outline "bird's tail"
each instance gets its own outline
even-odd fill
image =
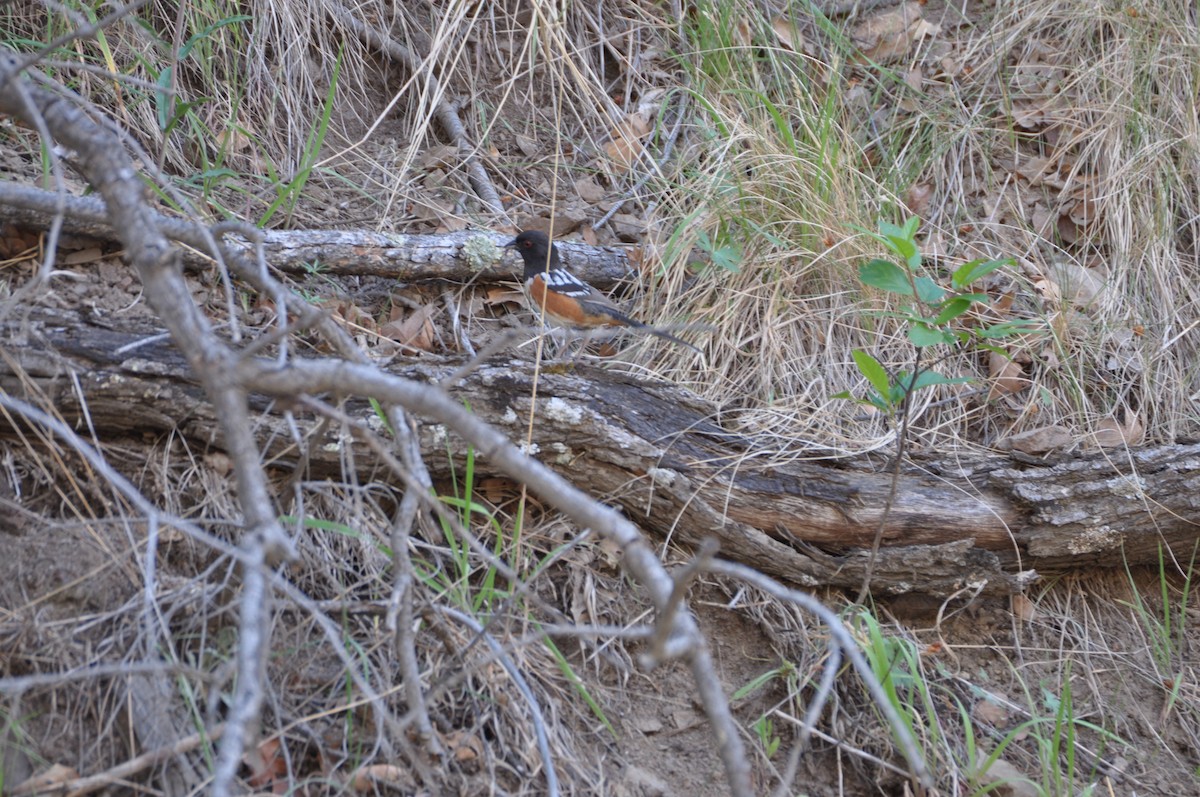
[[[676,344],[686,347],[700,354],[704,353],[701,349],[665,331],[646,324],[620,312],[609,309],[607,312],[627,327],[662,338]]]
[[[699,348],[665,331],[643,324],[638,327],[644,331],[679,345],[681,345],[701,354],[703,353]]]

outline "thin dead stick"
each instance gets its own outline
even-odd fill
[[[711,572],[744,581],[780,600],[791,602],[817,616],[828,628],[832,637],[849,659],[897,737],[912,774],[927,788],[932,788],[932,782],[916,742],[909,731],[842,621],[834,612],[807,593],[785,587],[772,579],[747,566],[722,560],[714,560],[709,567]]]
[[[451,322],[453,336],[460,350],[469,356],[475,357],[476,353],[469,338],[466,334],[461,320],[459,304],[453,292],[448,290],[443,292],[441,297],[449,315]]]
[[[684,603],[688,589],[696,576],[705,571],[719,550],[719,543],[715,538],[709,537],[703,540],[699,549],[691,560],[673,575],[674,586],[668,600],[665,610],[660,610],[656,624],[657,629],[648,653],[643,655],[642,663],[648,669],[653,669],[658,663],[673,657],[670,652],[670,633],[674,626],[674,617]]]
[[[489,212],[502,219],[508,218],[503,204],[479,158],[474,154],[478,149],[471,143],[455,107],[443,97],[439,80],[432,74],[432,70],[423,68],[422,60],[410,49],[379,30],[363,22],[351,11],[340,3],[335,2],[326,5],[327,12],[338,22],[346,26],[367,44],[378,49],[388,58],[401,63],[414,75],[425,73],[426,88],[430,95],[437,98],[434,111],[436,118],[464,160],[472,187]]]
[[[222,722],[208,731],[195,733],[167,746],[143,754],[98,774],[55,784],[46,784],[35,777],[16,787],[9,793],[14,797],[36,794],[64,794],[68,797],[79,797],[119,783],[138,773],[155,766],[163,761],[188,753],[202,745],[219,739],[226,729]]]
[[[470,628],[484,639],[523,696],[529,706],[539,753],[542,757],[545,773],[547,792],[551,797],[556,797],[559,793],[559,785],[553,757],[550,751],[548,737],[539,702],[520,671],[505,652],[503,646],[479,623],[468,615],[448,607],[434,607],[436,611],[454,619]]]
[[[666,611],[674,585],[653,548],[635,526],[610,507],[603,506],[541,463],[524,455],[507,437],[475,416],[438,388],[382,373],[377,368],[334,360],[302,360],[280,367],[257,361],[239,362],[236,377],[245,388],[269,394],[292,396],[322,392],[355,393],[398,404],[453,429],[500,470],[521,481],[582,528],[589,528],[620,546],[624,552],[621,565],[644,586],[657,612]],[[704,638],[692,613],[680,610],[674,618],[672,635],[682,643],[675,649],[687,662],[716,740],[732,793],[738,797],[754,795],[746,751]]]
[[[421,456],[419,439],[409,423],[407,415],[399,406],[391,406],[388,412],[401,462],[410,479],[391,530],[392,555],[394,572],[392,596],[395,613],[389,613],[388,619],[400,665],[410,712],[414,715],[418,739],[425,752],[437,759],[442,759],[444,752],[430,719],[421,681],[415,643],[413,606],[415,579],[413,566],[409,556],[408,539],[414,524],[424,519],[421,509],[421,498],[432,490],[432,483]]]
[[[167,663],[121,663],[110,665],[95,665],[59,673],[41,673],[0,679],[0,693],[16,694],[35,688],[61,685],[75,681],[106,677],[126,676],[133,674],[167,674],[184,675],[195,678],[208,678],[207,674],[186,666]]]
[[[78,100],[27,85],[14,55],[0,56],[0,110],[35,125],[42,119],[55,141],[75,150],[77,167],[105,201],[110,223],[117,230],[143,285],[145,297],[204,386],[225,434],[224,446],[233,463],[245,530],[242,542],[251,564],[279,563],[295,556],[295,549],[278,521],[249,418],[248,395],[230,376],[235,355],[216,334],[195,303],[182,274],[179,253],[159,231],[144,196],[144,187],[118,136],[87,114]],[[263,567],[245,568],[240,599],[239,640],[236,656],[238,672],[236,692],[224,735],[219,746],[213,793],[220,797],[228,793],[262,706],[265,669],[265,628],[269,606]]]
[[[113,469],[101,454],[81,438],[64,422],[25,402],[0,392],[0,407],[19,415],[28,421],[43,427],[65,442],[124,497],[146,518],[178,529],[205,546],[240,563],[244,569],[261,568],[243,547],[235,546],[210,534],[190,520],[159,510],[125,477]],[[309,614],[344,667],[346,673],[355,686],[378,711],[391,728],[398,742],[404,745],[404,734],[409,722],[395,720],[387,710],[382,695],[359,673],[361,662],[351,658],[345,647],[343,629],[325,616],[310,598],[284,577],[271,573],[272,586],[287,598]],[[121,665],[118,674],[141,671],[141,665]],[[103,675],[109,671],[101,666],[86,670],[87,675]],[[175,665],[155,665],[152,670],[179,670]],[[45,677],[70,680],[75,674],[69,673]],[[14,690],[24,685],[25,680],[13,683]],[[385,744],[385,751],[391,756],[391,747]],[[7,682],[0,682],[0,689],[8,686]],[[226,722],[223,738],[229,729]],[[85,671],[79,671],[78,676],[83,677]],[[419,760],[410,754],[410,760]],[[30,681],[35,687],[38,681]]]

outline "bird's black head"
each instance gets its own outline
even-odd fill
[[[519,233],[516,238],[504,246],[516,249],[522,257],[524,262],[524,278],[528,279],[540,273],[561,267],[557,247],[553,244],[545,233],[537,230],[529,230]]]

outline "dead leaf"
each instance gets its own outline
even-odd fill
[[[428,171],[439,168],[452,169],[460,163],[457,146],[443,144],[431,147],[424,151],[417,160],[417,168],[423,171]]]
[[[581,226],[587,217],[579,208],[571,207],[560,207],[552,220],[541,216],[523,216],[518,219],[518,227],[523,230],[538,230],[555,239],[560,239],[572,233]]]
[[[478,481],[476,489],[479,496],[494,506],[499,506],[519,494],[516,483],[509,479],[501,477],[490,477]]]
[[[528,137],[518,134],[515,138],[515,142],[518,148],[525,157],[532,158],[540,154],[541,150],[536,141]]]
[[[988,723],[995,727],[1002,727],[1008,722],[1009,714],[1002,706],[988,699],[983,699],[976,702],[973,707],[972,712],[975,717],[980,720]]]
[[[70,252],[64,255],[61,262],[65,265],[80,265],[97,261],[103,258],[103,252],[97,247],[91,247],[81,250]]]
[[[1023,389],[1027,383],[1022,368],[1008,357],[996,352],[989,352],[989,375],[992,382],[987,399],[993,399],[1000,395],[1016,393]]]
[[[904,198],[904,202],[907,208],[915,215],[925,217],[925,212],[928,208],[934,193],[933,186],[929,183],[918,183],[911,186],[907,191]]]
[[[350,786],[356,792],[367,792],[373,794],[377,793],[379,784],[401,787],[407,785],[410,781],[404,769],[395,765],[385,764],[376,764],[357,769],[350,779]]]
[[[928,26],[922,26],[922,12],[919,2],[903,2],[896,8],[874,14],[855,27],[851,37],[858,43],[863,54],[868,59],[880,62],[895,60],[907,54],[912,43],[920,36],[928,34],[932,28]]]
[[[918,65],[909,70],[905,74],[905,82],[908,86],[916,91],[920,91],[923,85],[924,80],[922,68]]]
[[[1038,202],[1034,204],[1031,215],[1031,220],[1033,229],[1036,234],[1044,238],[1051,238],[1052,228],[1056,223],[1057,214],[1049,209],[1043,202]]]
[[[253,148],[253,140],[241,130],[240,125],[227,127],[217,136],[217,145],[222,152],[241,154],[248,152]]]
[[[1031,187],[1039,187],[1043,185],[1059,190],[1064,189],[1066,184],[1060,175],[1060,170],[1064,165],[1059,157],[1042,157],[1035,156],[1025,158],[1020,166],[1015,170],[1014,174],[1028,181]]]
[[[1051,276],[1058,285],[1062,298],[1078,309],[1087,309],[1096,301],[1104,289],[1104,279],[1092,270],[1068,261],[1054,263]]]
[[[514,304],[523,305],[525,302],[525,294],[521,291],[505,288],[489,288],[486,293],[486,297],[483,301],[483,304],[489,306],[500,306]]]
[[[592,176],[588,176],[575,181],[574,186],[581,199],[587,202],[592,203],[600,202],[606,195],[606,191]]]
[[[1114,331],[1110,340],[1110,344],[1113,348],[1106,359],[1105,368],[1111,371],[1129,371],[1135,373],[1141,373],[1146,369],[1140,346],[1136,341],[1137,335],[1134,329],[1128,328],[1123,328]]]
[[[340,321],[352,332],[364,332],[375,333],[377,329],[374,318],[352,302],[344,301],[336,304],[332,309],[334,321]]]
[[[1009,437],[999,442],[1005,444],[1007,448],[1031,455],[1039,455],[1069,447],[1074,441],[1074,437],[1069,430],[1062,426],[1052,425],[1030,430]]]
[[[1011,606],[1013,614],[1026,624],[1030,623],[1036,618],[1036,606],[1033,601],[1023,594],[1017,593],[1012,596],[1011,601]]]
[[[403,320],[386,322],[379,329],[379,334],[409,348],[424,351],[432,351],[433,345],[436,335],[431,318],[436,309],[434,304],[425,304],[415,311],[407,315]]]
[[[1001,317],[1009,317],[1015,297],[1015,291],[1006,291],[989,307],[992,312]]]
[[[456,730],[442,735],[443,744],[453,757],[456,762],[461,763],[477,761],[483,757],[484,750],[482,741],[477,735],[463,730]]]
[[[979,786],[983,786],[989,793],[1005,794],[1009,797],[1036,797],[1042,793],[1040,789],[1033,785],[1033,781],[1024,773],[1002,758],[998,758],[989,765],[985,771],[977,773],[975,778]],[[1004,789],[987,789],[985,788],[1002,783]]]
[[[642,154],[644,148],[641,141],[654,128],[649,117],[641,113],[631,113],[623,121],[614,127],[610,134],[611,140],[603,146],[613,163],[623,170],[627,170],[633,166]]]
[[[279,794],[285,793],[288,788],[286,757],[282,755],[282,745],[278,736],[272,736],[262,741],[254,748],[248,751],[243,758],[243,762],[251,772],[247,781],[257,789],[269,787],[272,793]]]
[[[232,472],[233,464],[231,457],[227,454],[219,451],[215,451],[204,454],[204,463],[215,472],[219,476],[225,476]]]
[[[411,210],[414,217],[420,221],[442,225],[446,220],[454,217],[453,205],[447,201],[431,197],[423,197],[413,200]]]
[[[1124,424],[1111,416],[1104,418],[1097,422],[1095,430],[1092,435],[1092,440],[1097,447],[1109,447],[1137,446],[1143,442],[1145,430],[1138,413],[1128,410]]]
[[[781,44],[792,51],[799,52],[803,50],[805,43],[804,39],[796,24],[791,18],[784,16],[776,16],[771,24],[772,29]]]

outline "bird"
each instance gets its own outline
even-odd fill
[[[558,325],[586,329],[596,329],[604,327],[624,327],[651,334],[701,353],[699,348],[669,333],[638,321],[620,311],[608,297],[570,272],[562,265],[557,247],[543,231],[525,230],[504,246],[516,249],[524,261],[523,281],[526,293],[535,312],[541,312],[545,318]]]

